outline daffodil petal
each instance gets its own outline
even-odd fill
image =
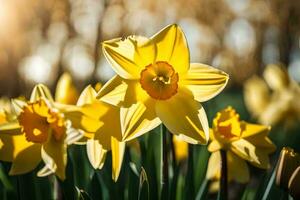
[[[156,49],[155,46],[147,38],[139,36],[130,36],[124,39],[120,38],[108,41],[103,42],[102,46],[104,54],[107,59],[117,74],[126,79],[139,79],[141,70],[147,65],[153,63],[155,57],[155,53]]]
[[[263,169],[267,169],[269,166],[269,158],[268,153],[269,153],[266,149],[257,147],[255,145],[244,139],[239,139],[239,140],[232,142],[231,145],[230,149],[239,156],[244,159],[248,161],[255,166]]]
[[[288,84],[290,83],[290,79],[286,68],[283,67],[278,65],[277,65],[272,64],[267,66],[263,74],[264,77],[268,85],[274,90],[279,90],[287,88]]]
[[[229,79],[227,74],[222,71],[207,65],[198,63],[191,63],[190,68],[186,75],[182,78],[181,84],[183,84],[193,93],[194,97],[197,101],[202,102],[206,101],[214,97],[222,91],[226,85]]]
[[[273,143],[267,136],[270,130],[270,128],[269,126],[259,125],[247,123],[244,122],[245,126],[245,130],[243,133],[242,137],[252,144],[253,144],[258,148],[262,148],[267,153],[271,153],[275,151],[276,150],[276,146]]]
[[[206,178],[210,180],[217,179],[221,178],[220,177],[220,173],[221,159],[220,152],[218,151],[212,153],[209,159],[208,164],[206,175]]]
[[[199,104],[187,90],[179,90],[177,94],[171,98],[167,100],[163,101],[157,101],[155,106],[157,115],[161,120],[170,132],[179,136],[183,140],[189,143],[196,144],[206,144],[209,138],[209,127],[206,114],[203,107]]]
[[[41,145],[37,144],[31,144],[31,145],[19,152],[14,159],[9,173],[11,175],[15,175],[24,174],[29,172],[36,168],[39,163],[41,160]]]
[[[121,142],[116,139],[117,138],[112,137],[111,141],[112,159],[112,179],[116,182],[119,176],[122,165],[125,149],[125,142]]]
[[[94,169],[98,169],[104,162],[105,155],[107,151],[103,147],[99,142],[98,140],[90,139],[87,142],[86,146],[88,158],[90,162]]]
[[[63,74],[62,74],[58,81],[55,92],[55,101],[58,102],[66,104],[75,104],[77,100],[78,96],[78,93],[75,86],[74,86],[71,75],[69,73],[65,73]]]
[[[172,65],[174,67],[175,71],[179,73],[179,74],[183,74],[187,72],[189,68],[189,51],[187,43],[185,36],[183,32],[179,26],[175,24],[166,27],[162,30],[153,36],[152,35],[151,39],[155,45],[156,43],[157,49],[156,61],[165,61]]]
[[[32,146],[33,144],[32,142],[28,142],[23,134],[17,135],[0,134],[0,160],[5,161],[11,162],[16,158],[19,153]]]
[[[56,103],[55,106],[57,108],[63,113],[66,119],[71,121],[72,123],[72,127],[73,127],[77,129],[81,129],[87,132],[95,132],[101,126],[102,122],[99,121],[97,117],[98,116],[98,112],[97,108],[95,104],[89,104],[82,106],[77,106],[60,104]]]
[[[267,107],[270,100],[270,94],[269,89],[266,83],[260,78],[256,76],[254,76],[246,81],[244,85],[244,97],[245,103],[249,111],[256,117],[263,113],[266,108]]]
[[[51,138],[50,138],[48,142],[43,145],[42,152],[42,158],[45,163],[45,165],[49,166],[49,169],[54,170],[56,175],[62,180],[66,179],[65,178],[65,170],[67,163],[67,145],[62,142],[57,142],[53,137]]]
[[[11,121],[11,122],[0,124],[0,134],[16,135],[22,134],[21,133],[21,128],[18,122],[19,121]]]
[[[227,151],[227,155],[228,171],[228,175],[230,180],[234,180],[240,183],[246,183],[248,182],[250,178],[250,174],[249,169],[246,162],[230,151]]]
[[[35,86],[31,94],[30,101],[30,102],[34,102],[42,98],[47,99],[47,100],[51,102],[50,103],[54,102],[54,100],[49,89],[48,88],[48,87],[42,84],[39,84]]]
[[[229,181],[234,180],[240,183],[244,183],[248,182],[250,178],[250,174],[249,169],[246,162],[240,158],[230,151],[226,151],[227,164],[228,174],[228,179]],[[220,179],[221,161],[220,151],[217,151],[212,153],[209,159],[207,170],[207,174],[206,175],[207,179],[218,180]]]
[[[56,172],[54,171],[53,171],[47,166],[49,165],[45,165],[43,168],[38,171],[37,176],[40,177],[45,177],[50,175]]]
[[[155,113],[154,106],[154,102],[149,102],[147,107],[144,103],[139,102],[135,104],[133,104],[127,108],[121,107],[120,111],[121,131],[122,129],[123,140],[128,141],[138,137],[144,134],[158,126],[161,122],[157,117]]]
[[[213,152],[221,150],[223,146],[221,143],[216,140],[214,140],[209,144],[208,149],[208,151]]]
[[[242,122],[244,127],[244,132],[243,130],[242,137],[244,138],[251,137],[255,135],[260,135],[267,136],[271,129],[271,127],[269,126],[261,125],[257,124],[253,124],[245,122]]]
[[[82,92],[79,97],[76,105],[78,106],[82,106],[86,104],[91,104],[95,101],[97,94],[96,90],[90,85],[88,85]]]
[[[19,115],[23,110],[23,107],[27,105],[28,104],[24,101],[17,99],[12,99],[11,101],[12,109],[15,115]]]
[[[116,105],[120,105],[120,103],[124,101],[126,93],[128,86],[124,79],[117,75],[110,80],[102,87],[97,95],[97,99],[98,99],[105,102],[109,104]]]

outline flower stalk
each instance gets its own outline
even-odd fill
[[[167,128],[163,125],[161,125],[162,143],[162,188],[161,195],[162,199],[168,199],[169,195],[168,191],[169,185],[169,177],[168,164],[169,166],[168,159],[168,151],[167,134]]]
[[[219,198],[217,199],[227,200],[228,198],[228,185],[227,162],[227,158],[226,151],[222,150],[220,151],[221,155],[221,176],[220,185]]]

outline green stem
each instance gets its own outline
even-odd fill
[[[167,136],[167,128],[163,125],[161,126],[162,140],[162,188],[161,199],[167,200],[168,198],[169,200],[169,190],[168,192],[169,184],[169,180],[168,163],[168,153]]]
[[[221,175],[220,186],[220,190],[218,195],[218,199],[221,200],[227,200],[228,198],[228,185],[227,162],[227,158],[226,151],[222,150],[220,151],[221,155]]]

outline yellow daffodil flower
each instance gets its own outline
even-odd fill
[[[74,121],[72,121],[72,118],[67,118],[64,113],[57,109],[48,88],[42,85],[37,85],[33,90],[30,101],[26,102],[21,100],[13,100],[12,102],[15,114],[17,118],[0,125],[0,139],[1,143],[0,148],[0,159],[4,161],[12,162],[12,166],[9,173],[13,175],[23,174],[31,171],[43,160],[46,166],[38,172],[38,176],[45,176],[54,173],[61,179],[65,179],[65,169],[67,162],[67,145],[72,143],[82,136],[82,131],[73,129],[70,125],[75,125],[86,131],[94,131],[91,126],[89,128],[87,121],[93,121],[93,120],[85,116],[77,109],[76,118],[81,121],[86,122],[86,124]]]
[[[228,80],[228,74],[207,65],[196,63],[190,63],[189,55],[189,51],[186,39],[180,27],[171,24],[150,38],[139,36],[130,36],[126,38],[119,38],[103,42],[103,48],[104,54],[117,75],[110,80],[100,91],[97,98],[110,104],[121,106],[121,120],[122,138],[126,141],[133,139],[154,128],[163,122],[170,132],[179,136],[181,139],[193,144],[206,143],[209,137],[209,128],[206,115],[203,107],[198,102],[206,101],[217,95],[225,86]]]
[[[268,137],[270,127],[262,125],[252,124],[240,120],[239,116],[231,106],[217,113],[217,114],[213,121],[213,126],[211,130],[211,141],[207,149],[212,153],[208,163],[207,178],[220,180],[220,165],[221,159],[220,150],[225,150],[227,155],[228,175],[228,179],[243,183],[249,181],[249,170],[246,161],[259,168],[266,169],[269,167],[269,154],[275,151],[275,146]]]
[[[92,116],[98,120],[100,124],[95,132],[85,132],[85,139],[88,157],[91,164],[95,169],[100,169],[103,167],[105,160],[106,154],[110,149],[112,152],[112,177],[114,181],[117,181],[121,169],[125,148],[125,142],[122,142],[122,138],[119,115],[120,111],[120,108],[111,105],[100,101],[96,99],[97,94],[96,90],[92,87],[88,85],[83,91],[78,99],[77,106],[82,106],[82,109],[85,114]]]
[[[287,70],[281,66],[275,65],[268,65],[263,73],[265,81],[257,76],[251,78],[246,82],[244,91],[245,103],[249,111],[263,124],[274,125],[283,122],[288,126],[292,125],[295,121],[300,120],[300,104],[299,100],[300,96],[300,89],[299,84],[289,77]]]
[[[107,152],[110,151],[112,152],[112,178],[115,182],[118,179],[122,165],[125,149],[125,143],[122,139],[122,135],[120,123],[120,108],[107,103],[96,99],[97,94],[96,89],[88,85],[83,91],[78,99],[77,106],[82,107],[82,112],[88,116],[92,116],[98,120],[100,124],[95,132],[85,132],[85,138],[80,141],[86,144],[87,153],[89,160],[94,169],[101,169],[104,164]],[[136,149],[138,152],[139,148],[139,143],[135,140],[131,140],[133,141],[128,142],[129,146]]]
[[[64,104],[69,104],[73,105],[76,104],[77,101],[79,96],[76,88],[73,83],[71,75],[69,73],[65,73],[63,74],[62,74],[58,81],[55,92],[55,101]]]
[[[188,143],[187,143],[179,138],[178,136],[174,135],[172,139],[173,145],[174,145],[174,149],[175,153],[176,161],[179,162],[186,160],[188,156]]]

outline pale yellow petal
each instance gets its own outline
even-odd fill
[[[90,139],[89,139],[86,144],[86,146],[88,158],[90,162],[94,169],[98,169],[104,162],[105,155],[107,151],[107,150],[103,148],[103,147],[99,142],[98,140]]]
[[[139,36],[130,36],[126,38],[120,38],[108,41],[103,42],[102,46],[104,54],[106,58],[111,65],[115,72],[122,77],[126,79],[137,79],[140,77],[140,73],[145,66],[150,64],[154,62],[156,50],[155,46],[147,38]]]
[[[55,106],[58,109],[63,113],[66,119],[71,121],[72,123],[72,127],[76,128],[77,129],[81,129],[87,132],[95,132],[101,126],[102,122],[98,120],[97,116],[102,112],[98,110],[97,105],[98,104],[89,104],[82,106],[77,106],[60,104],[56,103]]]
[[[127,89],[128,89],[128,85],[124,78],[119,77],[121,76],[116,75],[111,79],[102,87],[97,95],[97,99],[113,105],[119,105],[124,101]]]
[[[23,110],[23,107],[27,105],[27,103],[25,101],[17,99],[12,99],[11,101],[12,105],[11,103],[12,107],[12,111],[13,111],[15,115],[19,115]]]
[[[123,138],[123,140],[128,141],[138,137],[144,134],[158,126],[161,122],[157,117],[154,108],[154,102],[149,102],[145,105],[144,103],[139,102],[136,104],[132,104],[132,106],[125,108],[122,107],[120,111],[121,127]]]
[[[55,92],[55,101],[65,104],[75,104],[78,98],[78,93],[74,84],[73,83],[71,75],[69,73],[65,73],[63,74],[62,74],[58,81]]]
[[[263,74],[264,77],[269,86],[274,90],[281,90],[287,88],[290,82],[289,76],[287,71],[284,67],[277,65],[272,64],[267,66]]]
[[[37,101],[37,100],[42,98],[46,99],[51,102],[54,102],[53,98],[50,91],[48,87],[42,84],[39,84],[35,86],[31,94],[30,101],[30,102],[34,102]]]
[[[212,152],[219,151],[221,148],[222,150],[223,145],[218,141],[217,140],[213,140],[208,146],[208,151]]]
[[[189,91],[180,89],[176,95],[169,99],[164,101],[157,101],[155,106],[157,115],[172,134],[178,135],[181,139],[193,144],[206,144],[209,139],[209,128],[206,114],[201,104],[194,100],[193,95],[189,93]]]
[[[83,106],[85,104],[90,104],[94,102],[96,98],[97,94],[97,93],[94,88],[90,85],[88,85],[82,92],[79,97],[76,105],[79,106]]]
[[[244,85],[244,100],[248,110],[256,117],[263,113],[266,108],[267,107],[270,100],[270,94],[269,89],[266,83],[260,78],[256,76],[254,76],[246,81]]]
[[[243,128],[244,126],[244,131],[242,133],[242,137],[244,138],[251,137],[255,135],[260,135],[267,136],[271,129],[271,127],[269,126],[261,125],[257,124],[253,124],[242,121],[242,123],[241,121]]]
[[[189,51],[187,43],[185,36],[183,32],[179,26],[175,24],[166,27],[156,34],[150,38],[156,45],[157,49],[156,61],[165,61],[172,65],[174,67],[175,71],[179,73],[180,74],[184,74],[188,71],[189,67]]]
[[[207,65],[198,63],[191,63],[190,68],[187,74],[181,78],[181,84],[183,84],[193,93],[194,97],[197,101],[202,102],[206,101],[214,97],[222,91],[225,87],[228,81],[229,77],[226,73],[222,71]]]
[[[9,173],[11,175],[15,175],[24,174],[29,172],[35,169],[40,162],[41,160],[41,145],[37,144],[31,144],[18,153],[14,159]]]
[[[209,159],[208,164],[206,175],[206,178],[209,179],[220,179],[220,173],[221,163],[221,159],[220,152],[218,151],[212,153]]]
[[[263,148],[257,147],[256,146],[256,145],[251,143],[248,141],[244,139],[240,139],[231,143],[231,145],[230,149],[240,157],[248,161],[255,166],[263,169],[267,169],[268,168],[270,164],[269,159],[269,151]]]
[[[62,142],[58,142],[52,137],[51,137],[48,142],[43,145],[42,152],[42,158],[45,163],[51,170],[55,171],[55,174],[62,180],[66,179],[65,178],[65,170],[67,163],[67,145]]]
[[[119,176],[122,165],[125,149],[125,142],[121,142],[115,138],[113,136],[111,140],[112,159],[112,179],[116,182]]]

